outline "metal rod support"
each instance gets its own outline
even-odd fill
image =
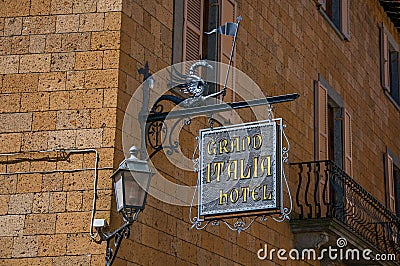
[[[230,71],[231,66],[236,43],[237,39],[237,36],[239,28],[240,23],[242,19],[242,18],[240,15],[237,19],[237,25],[231,50],[229,62],[227,71],[224,84],[222,91],[222,101],[226,93],[226,88]]]
[[[62,173],[71,173],[83,171],[102,170],[112,170],[115,168],[111,167],[103,167],[101,168],[88,168],[68,169],[55,170],[39,171],[34,171],[14,172],[4,172],[0,173],[0,176],[7,175],[16,175],[35,174],[43,174]]]
[[[169,119],[178,118],[196,115],[203,115],[217,112],[221,112],[228,111],[232,109],[238,109],[256,106],[266,105],[279,103],[284,102],[293,101],[297,99],[300,95],[296,93],[292,94],[289,94],[269,97],[247,101],[238,102],[223,104],[218,104],[187,109],[168,112],[158,113],[149,114],[147,118],[147,122],[163,121],[168,117]]]
[[[128,227],[132,225],[132,222],[125,222],[125,224],[124,224],[112,232],[108,234],[104,234],[104,240],[107,241],[108,241],[113,238],[119,233],[123,231],[126,227]]]
[[[0,154],[0,156],[15,156],[20,154],[37,153],[63,152],[71,154],[90,153],[95,153],[95,160],[94,167],[92,168],[68,169],[37,171],[14,172],[10,172],[0,173],[0,176],[6,175],[29,174],[43,174],[60,173],[58,172],[67,173],[71,173],[81,171],[85,171],[92,170],[94,171],[93,190],[94,188],[93,197],[93,201],[91,214],[90,235],[94,239],[96,236],[93,231],[93,223],[96,210],[97,191],[98,173],[99,170],[105,170],[114,169],[111,167],[106,167],[100,168],[98,167],[99,161],[99,155],[97,149],[48,149],[50,150],[29,151],[25,151],[13,153],[4,153]]]
[[[129,238],[130,232],[130,227],[132,224],[131,222],[127,222],[119,228],[117,229],[109,235],[104,235],[106,242],[107,242],[106,255],[105,260],[106,258],[106,266],[111,266],[113,263],[116,257],[120,247],[123,238]],[[111,240],[113,240],[113,245],[111,244]]]

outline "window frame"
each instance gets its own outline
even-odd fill
[[[353,176],[353,170],[354,166],[352,158],[352,124],[350,111],[345,106],[342,98],[330,84],[318,73],[318,80],[315,80],[315,101],[314,120],[315,140],[314,144],[316,160],[329,160],[334,161],[336,165],[346,172],[349,176]],[[328,200],[335,195],[342,199],[345,192],[342,190],[333,191],[330,182],[326,184],[324,178],[320,178],[320,183],[318,184],[319,192],[319,196],[322,203],[323,199],[322,188],[327,185],[328,190]],[[352,212],[348,214],[350,218],[354,213],[355,207],[354,202],[346,198],[348,205],[352,207]],[[320,148],[322,144],[324,147]]]
[[[184,31],[184,18],[185,0],[173,0],[174,4],[173,27],[173,37],[172,44],[173,42],[172,57],[172,64],[174,64],[182,62],[183,56],[183,41],[184,35],[183,37]]]
[[[334,1],[332,0],[318,0],[317,8],[320,13],[326,20],[334,30],[340,38],[344,41],[350,41],[351,37],[350,30],[351,26],[350,19],[350,1],[352,0],[336,0],[339,1],[339,18],[337,18],[339,21],[339,25],[336,25],[333,20],[334,19],[330,17],[327,12],[327,1]]]
[[[222,0],[218,2],[220,7],[219,14],[219,25],[225,25],[226,22],[236,22],[237,16],[237,0]],[[219,43],[218,52],[218,62],[228,64],[229,62],[229,57],[232,49],[233,39],[235,37],[224,35],[218,34]],[[236,100],[235,95],[235,87],[236,69],[235,71],[236,63],[236,46],[234,49],[229,76],[227,84],[227,94],[224,98],[233,103]],[[221,72],[221,69],[218,69],[220,81],[222,84],[225,82],[226,72]],[[229,9],[233,12],[230,14],[224,13]],[[232,9],[226,7],[230,5]],[[224,58],[228,61],[228,62],[224,62]],[[223,86],[221,85],[219,89],[222,89]]]
[[[331,141],[329,138],[330,134],[328,126],[328,115],[326,115],[326,127],[322,131],[326,131],[321,133],[321,125],[320,117],[321,113],[320,108],[321,100],[319,97],[319,93],[321,86],[326,92],[326,114],[328,114],[329,107],[335,109],[335,114],[336,116],[334,126],[334,131],[342,136],[334,135],[335,140],[333,144],[336,142],[341,145],[334,150],[333,151],[335,157],[331,159],[348,174],[353,177],[354,163],[352,159],[352,116],[350,111],[346,107],[342,98],[328,82],[319,73],[318,78],[315,82],[315,111],[314,109],[315,117],[314,119],[315,123],[315,156],[316,160],[329,159],[329,152],[331,149],[329,146]],[[327,139],[326,148],[326,158],[321,158],[320,140],[321,134]]]
[[[398,60],[400,60],[400,51],[399,46],[390,33],[386,26],[382,23],[380,30],[380,45],[381,77],[381,84],[384,90],[385,94],[394,105],[400,112],[400,62],[398,61],[397,67],[397,73],[398,85],[396,89],[398,96],[397,101],[392,94],[393,88],[391,84],[392,77],[390,69],[390,63],[385,64],[390,61],[390,55],[391,47],[398,55]],[[387,49],[387,55],[385,53]]]

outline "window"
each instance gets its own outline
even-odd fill
[[[236,22],[235,9],[235,0],[174,0],[174,25],[173,58],[173,63],[177,63],[187,61],[206,59],[219,62],[228,63],[231,51],[233,37],[217,34],[205,35],[204,31],[210,31],[228,22]],[[206,72],[210,80],[214,80],[219,77],[223,83],[225,79],[225,72],[215,67],[215,71]],[[215,84],[209,83],[207,94],[215,92],[221,88]],[[234,72],[231,68],[230,76],[228,83],[228,88],[232,88],[234,84]],[[229,99],[233,101],[234,95],[229,89],[225,99]],[[235,66],[235,57],[232,61],[232,66]]]
[[[350,40],[350,0],[318,0],[320,9],[324,15],[341,36],[345,39]]]
[[[386,188],[387,192],[386,193],[386,204],[389,209],[398,216],[400,216],[400,161],[389,149],[385,155],[385,168]]]
[[[319,77],[319,81],[316,82],[316,102],[315,107],[316,141],[316,156],[318,160],[332,160],[348,174],[351,176],[353,175],[352,148],[352,119],[350,113],[344,106],[342,98],[338,95],[334,89],[330,87],[322,77]]]
[[[395,215],[400,216],[400,162],[399,158],[395,156],[393,152],[388,148],[384,157],[385,159],[385,174],[386,194],[386,205],[388,209],[392,211]],[[396,224],[389,223],[383,225],[383,230],[387,231],[389,235],[393,235],[392,236],[393,243],[399,243],[400,239],[400,235],[393,233],[397,231]]]
[[[348,175],[353,176],[352,150],[352,138],[351,117],[349,112],[344,107],[343,101],[339,94],[319,75],[319,80],[315,82],[315,156],[317,160],[331,160],[339,167],[345,171]],[[320,202],[334,202],[339,205],[344,204],[343,199],[343,189],[330,183],[326,184],[327,180],[323,173],[319,179],[318,194],[319,192]],[[322,191],[326,187],[328,194],[324,200]],[[354,203],[348,200],[347,204],[354,210]],[[321,172],[324,173],[324,164],[320,164]],[[328,210],[322,210],[323,212]]]
[[[204,31],[210,31],[218,27],[226,22],[235,22],[235,0],[224,0],[220,1],[214,0],[175,0],[174,25],[174,45],[173,50],[174,54],[173,63],[194,60],[207,59],[217,61],[228,62],[231,49],[232,37],[214,34],[205,36]]]
[[[392,37],[385,26],[383,24],[381,30],[381,77],[382,85],[385,91],[390,98],[398,106],[400,105],[399,86],[399,49],[397,44]]]

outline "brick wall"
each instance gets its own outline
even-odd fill
[[[275,115],[283,117],[288,126],[286,132],[291,142],[291,162],[314,160],[314,83],[320,74],[342,97],[353,118],[353,148],[354,178],[383,203],[385,201],[384,166],[383,155],[387,146],[392,147],[399,154],[399,140],[396,136],[398,130],[399,112],[384,94],[380,84],[379,25],[383,20],[397,40],[399,35],[386,17],[378,1],[363,2],[351,1],[351,41],[343,41],[317,9],[315,1],[305,1],[237,1],[237,13],[243,16],[237,48],[236,66],[257,82],[267,95],[275,95],[297,92],[302,95],[297,101],[276,106]],[[287,223],[280,224],[270,221],[265,225],[257,223],[248,231],[238,235],[229,231],[223,226],[199,232],[189,229],[188,208],[168,205],[150,197],[144,213],[139,217],[139,222],[133,226],[133,236],[127,241],[125,250],[121,248],[119,264],[124,265],[130,261],[137,264],[193,264],[206,265],[210,262],[225,264],[239,263],[246,265],[259,263],[256,253],[266,242],[270,248],[293,248],[293,238]],[[163,15],[170,15],[172,8],[164,3],[154,3],[126,1],[128,8],[122,10],[128,18],[123,15],[122,24],[137,26],[131,32],[136,32],[137,41],[128,33],[131,52],[121,57],[125,64],[142,66],[144,61],[148,60],[151,70],[155,72],[171,61],[171,55],[167,56],[158,47],[170,47],[170,40],[159,37],[158,22],[172,34],[171,21],[160,19],[155,10],[167,8]],[[194,184],[195,175],[172,170],[172,166],[165,164],[166,158],[157,154],[154,162],[166,176],[180,184]],[[183,149],[191,149],[192,136],[197,134],[197,128],[191,127],[191,135],[182,139]],[[296,173],[290,171],[289,180],[293,193],[295,186]],[[285,265],[287,263],[275,260],[276,264]],[[127,79],[131,78],[128,69]],[[132,47],[138,48],[132,53]]]

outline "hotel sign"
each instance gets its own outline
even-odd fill
[[[272,121],[264,121],[210,129],[200,130],[200,146],[199,177],[200,182],[199,195],[199,215],[206,219],[218,216],[240,216],[271,212],[275,213],[281,211],[282,203],[282,191],[281,134],[280,118]]]

